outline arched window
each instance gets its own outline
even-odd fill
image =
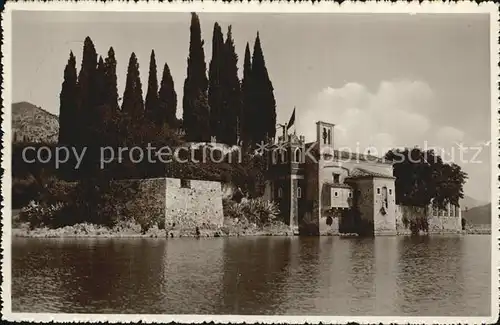
[[[297,163],[301,163],[302,161],[302,152],[300,148],[296,148],[295,151],[295,160],[293,160]]]
[[[273,164],[277,164],[278,162],[278,155],[279,157],[278,151],[274,150],[272,152],[272,162]]]
[[[289,151],[285,150],[283,152],[282,150],[283,163],[286,163],[288,160],[288,152]]]
[[[302,194],[301,187],[298,187],[297,190],[297,198],[301,198],[302,196]]]
[[[282,198],[282,193],[283,195],[282,191],[282,188],[278,188],[278,198]]]

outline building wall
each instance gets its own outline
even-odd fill
[[[289,221],[287,224],[291,226],[293,230],[298,230],[298,220],[299,210],[300,198],[298,197],[299,179],[295,177],[290,178],[291,194],[291,211]],[[302,188],[301,186],[301,190],[302,192]]]
[[[365,222],[373,224],[373,218],[374,192],[373,179],[360,179],[355,181],[354,185],[356,198],[355,199],[356,204],[358,209],[360,213],[360,218]]]
[[[181,180],[177,179],[167,178],[165,196],[166,200],[165,205],[165,213],[166,227],[171,227],[183,229],[208,228],[214,228],[221,227],[223,223],[222,192],[220,182],[190,180],[190,184],[189,188],[181,187]]]
[[[291,187],[290,178],[282,177],[273,181],[272,186],[274,201],[278,205],[280,212],[280,217],[282,221],[288,224],[290,219],[291,205]]]
[[[326,204],[332,207],[339,208],[350,208],[352,199],[350,195],[352,195],[352,190],[349,188],[330,186],[330,194],[328,200]],[[335,196],[335,193],[337,193],[337,196]]]
[[[392,235],[396,234],[396,222],[395,211],[396,207],[395,196],[395,183],[394,179],[382,178],[375,178],[373,181],[374,204],[373,208],[374,218],[374,235]],[[381,213],[384,206],[385,214]],[[385,197],[387,200],[387,205],[385,206]],[[378,189],[380,189],[380,194],[378,194]]]
[[[318,175],[319,171],[319,164],[312,161],[306,161],[304,168],[304,178],[302,182],[303,186],[301,204],[299,205],[300,209],[298,218],[299,220],[299,233],[302,235],[310,235],[319,234],[319,219],[320,211],[319,207],[320,203],[319,192],[320,194],[319,185],[319,179]]]
[[[349,170],[347,167],[343,167],[340,163],[334,162],[327,162],[323,161],[321,165],[322,166],[320,170],[319,171],[319,178],[320,178],[322,182],[333,182],[333,174],[335,173],[340,175],[340,183],[343,183],[346,177],[348,176]]]
[[[429,234],[446,233],[457,233],[461,231],[461,214],[458,207],[450,207],[450,211],[445,215],[435,214],[435,210],[430,207],[425,208],[419,207],[397,205],[395,210],[396,216],[396,228],[398,234],[411,234],[409,227],[404,224],[403,219],[410,220],[414,218],[427,218],[429,226]]]

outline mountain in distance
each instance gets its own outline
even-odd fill
[[[466,220],[467,224],[482,225],[491,225],[492,218],[491,215],[491,211],[492,207],[490,203],[484,205],[475,207],[466,211],[462,210],[462,218]]]
[[[466,195],[464,195],[464,198],[460,200],[460,208],[463,212],[464,211],[467,209],[471,210],[470,209],[488,204],[488,202],[486,202],[478,200]]]
[[[35,142],[56,143],[58,139],[59,123],[58,116],[48,112],[40,107],[28,102],[12,103],[12,143],[25,142]]]

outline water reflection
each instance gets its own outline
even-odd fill
[[[157,240],[125,239],[99,240],[79,239],[63,240],[41,239],[17,239],[13,240],[12,279],[12,303],[14,311],[35,312],[104,313],[231,314],[405,315],[488,315],[490,302],[490,236],[431,237],[380,237],[373,239],[325,237],[277,237]]]
[[[397,279],[399,308],[407,314],[416,315],[435,315],[442,306],[453,303],[457,306],[457,311],[467,307],[467,301],[464,297],[463,284],[465,280],[463,276],[461,261],[463,257],[463,248],[464,238],[458,237],[406,237],[401,240],[398,245],[400,252]]]

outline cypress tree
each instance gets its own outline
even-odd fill
[[[188,141],[210,141],[210,129],[209,120],[210,108],[208,103],[207,94],[208,81],[206,75],[206,66],[203,47],[204,43],[201,37],[201,29],[199,19],[196,13],[192,13],[190,32],[190,41],[189,54],[187,62],[187,76],[184,83],[183,106],[183,127]]]
[[[177,95],[175,91],[173,79],[168,65],[166,62],[164,66],[163,72],[159,94],[158,93],[161,120],[167,123],[170,128],[178,128],[178,121],[176,116],[177,104]]]
[[[238,144],[239,132],[239,127],[241,118],[242,102],[240,81],[238,77],[238,57],[235,50],[234,41],[232,37],[232,33],[231,26],[229,26],[226,40],[224,46],[224,66],[222,79],[223,97],[221,120],[224,120],[223,129],[222,142],[230,145],[234,145]]]
[[[224,136],[226,119],[223,111],[224,98],[222,80],[224,76],[224,67],[225,63],[224,43],[223,36],[220,25],[216,22],[214,25],[212,43],[212,56],[209,68],[208,102],[210,107],[210,125],[211,135],[216,137],[219,142],[223,142],[226,137]]]
[[[145,103],[145,110],[149,120],[153,122],[158,125],[163,125],[164,121],[159,113],[158,85],[157,74],[157,70],[154,50],[151,51],[149,70],[148,86]]]
[[[78,90],[79,106],[78,110],[79,114],[77,127],[73,131],[77,136],[75,139],[75,143],[81,145],[85,145],[90,138],[88,126],[89,126],[93,118],[91,113],[96,103],[96,94],[97,90],[96,81],[97,55],[94,44],[88,35],[84,42],[82,61],[80,72],[78,76]]]
[[[274,96],[272,83],[268,74],[261,45],[259,33],[258,33],[255,41],[252,62],[252,96],[253,106],[255,110],[255,116],[259,116],[259,119],[262,119],[262,126],[256,130],[253,140],[259,143],[262,141],[271,141],[274,139],[276,131],[276,104]]]
[[[60,145],[74,145],[75,128],[78,124],[77,107],[78,102],[77,97],[77,82],[76,59],[71,51],[70,55],[64,71],[64,79],[60,94],[59,132],[58,139]]]
[[[254,113],[251,102],[252,98],[251,91],[251,76],[252,72],[251,57],[250,50],[248,42],[246,45],[244,61],[243,79],[241,84],[243,105],[242,110],[241,133],[241,138],[244,146],[248,148],[252,146],[256,124],[254,118]]]
[[[92,175],[96,175],[99,169],[100,153],[99,146],[103,146],[107,145],[108,137],[106,125],[107,103],[106,72],[105,64],[103,59],[100,55],[99,58],[94,78],[95,91],[93,101],[93,106],[88,108],[89,119],[86,126],[87,132],[87,139],[85,143],[87,147],[87,149],[81,168],[83,174],[80,175],[83,177],[87,177]]]
[[[123,98],[122,108],[122,112],[126,114],[135,121],[144,117],[144,105],[141,81],[139,71],[139,65],[134,51],[130,56],[128,68],[125,88]]]
[[[116,70],[116,64],[117,64],[113,47],[109,47],[107,59],[106,57],[105,62],[106,90],[107,97],[106,102],[110,110],[114,112],[118,111],[119,107],[118,100],[117,79]]]
[[[107,105],[108,97],[108,90],[106,86],[107,82],[106,77],[106,67],[103,58],[99,56],[96,72],[96,87],[95,108],[98,109],[103,105]]]

